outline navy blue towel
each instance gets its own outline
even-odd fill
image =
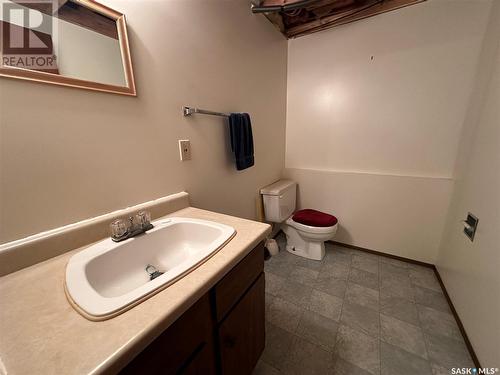
[[[229,118],[229,126],[232,150],[235,155],[237,170],[242,170],[250,167],[254,165],[254,154],[253,139],[250,116],[246,113],[232,113]]]

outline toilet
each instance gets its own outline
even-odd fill
[[[313,209],[304,209],[295,211],[296,205],[296,191],[297,185],[294,181],[286,180],[280,180],[261,189],[260,193],[263,197],[265,216],[267,221],[280,224],[282,229],[285,234],[287,239],[286,250],[290,253],[310,259],[317,260],[322,260],[325,254],[325,247],[324,242],[332,239],[337,231],[338,221],[336,217]]]

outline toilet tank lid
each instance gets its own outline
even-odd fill
[[[270,185],[261,188],[260,193],[263,195],[281,195],[287,190],[291,188],[296,186],[296,182],[289,180],[280,180]]]

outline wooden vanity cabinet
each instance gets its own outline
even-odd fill
[[[129,363],[121,372],[121,374],[205,374],[209,375],[217,373],[213,359],[214,355],[213,326],[209,298],[206,294],[199,300],[152,343]]]
[[[264,244],[260,243],[210,290],[122,370],[120,374],[142,374],[146,373],[163,374],[192,374],[209,375],[214,374],[233,375],[250,375],[263,351],[265,343],[265,298],[264,294],[265,280],[263,271],[264,261]]]
[[[258,279],[226,318],[220,325],[218,330],[219,338],[218,346],[221,363],[221,374],[251,374],[264,349],[265,343],[265,326],[264,313],[265,309],[264,296],[264,274],[262,273]]]

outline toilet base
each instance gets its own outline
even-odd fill
[[[299,233],[296,229],[286,224],[284,224],[282,228],[287,238],[286,249],[289,252],[295,255],[314,260],[322,260],[325,255],[325,248],[324,241],[317,241],[305,240]]]

